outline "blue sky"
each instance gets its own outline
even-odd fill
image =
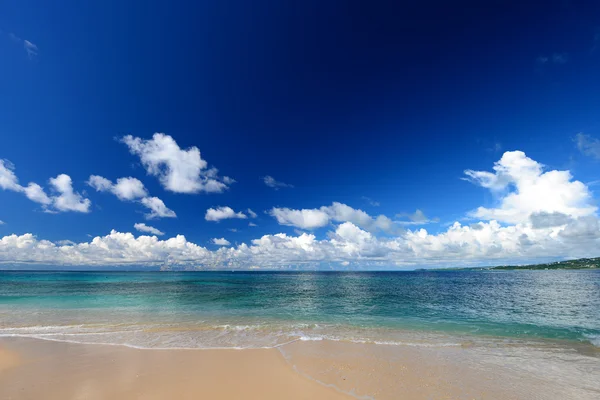
[[[588,2],[549,2],[542,7],[511,2],[466,7],[460,4],[401,5],[396,2],[304,2],[294,5],[263,2],[58,2],[7,1],[0,5],[0,119],[4,183],[0,188],[1,262],[109,264],[180,262],[184,264],[257,266],[322,265],[337,267],[388,266],[400,267],[514,262],[596,255],[596,215],[600,121],[598,114],[600,102],[600,6]],[[157,238],[166,249],[145,258],[139,248],[123,250],[123,242],[89,257],[82,254],[82,244],[111,239],[110,231],[143,235],[133,227],[141,222],[164,233]],[[144,188],[120,198],[106,185],[99,192],[90,181],[92,174],[112,181],[129,177],[139,180]],[[457,220],[462,225],[499,223],[486,237],[453,237],[447,232]],[[177,152],[134,151],[123,139],[128,135],[145,149],[158,145],[152,138],[157,131],[174,142]],[[159,198],[174,215],[147,219],[143,198]],[[529,188],[531,172],[539,178],[547,171],[569,171],[570,176]],[[208,208],[228,207],[246,217],[207,221]],[[161,242],[179,235],[198,248],[190,255]],[[47,198],[30,201],[25,190],[30,181],[38,184]],[[211,179],[209,168],[219,169],[213,180],[223,185],[216,193],[196,186]],[[184,179],[169,167],[208,164]],[[524,249],[504,237],[524,235],[535,243]],[[492,172],[496,162],[501,168],[494,179],[464,170]],[[263,180],[267,175],[291,187],[269,187]],[[73,196],[69,197],[64,177],[52,183],[61,173],[70,176]],[[540,215],[555,222],[531,228]],[[222,238],[230,243],[222,249],[212,241]],[[198,148],[199,159],[182,161]],[[359,228],[351,237],[337,230]],[[264,236],[275,243],[252,242]],[[577,233],[588,241],[568,239]],[[44,240],[52,242],[52,250],[45,250]],[[419,229],[431,236],[418,239]],[[512,168],[526,163],[528,171]],[[169,187],[169,178],[180,182]]]

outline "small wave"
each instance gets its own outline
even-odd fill
[[[321,337],[315,337],[303,336],[298,339],[301,341],[321,341],[324,339]]]
[[[599,347],[600,349],[600,334],[586,334],[588,335],[584,335],[589,342],[596,347]]]

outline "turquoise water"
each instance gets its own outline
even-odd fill
[[[457,344],[456,338],[490,338],[530,340],[560,340],[600,346],[600,271],[404,272],[180,272],[6,272],[0,272],[0,335],[34,337],[95,343],[107,343],[156,348],[273,347],[296,340],[317,340],[321,338],[376,343]]]

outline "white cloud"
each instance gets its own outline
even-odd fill
[[[266,175],[268,176],[266,176],[262,178],[264,183],[268,186],[277,190],[280,188],[291,188],[295,187],[293,185],[282,182],[276,180],[271,176]]]
[[[32,182],[26,187],[21,186],[18,182],[18,179],[14,172],[14,165],[7,160],[0,160],[0,188],[7,190],[23,193],[31,200],[46,206],[51,204],[52,200],[48,197],[42,188],[37,184]]]
[[[494,172],[466,170],[465,173],[470,181],[498,193],[502,192],[498,206],[494,208],[479,207],[469,214],[474,218],[479,218],[485,220],[497,220],[501,222],[514,224],[527,222],[533,213],[561,213],[571,217],[585,216],[594,214],[597,208],[593,205],[591,195],[586,185],[579,181],[575,181],[569,171],[562,171],[554,170],[543,172],[543,165],[533,160],[520,151],[505,152],[502,157],[494,166]]]
[[[26,197],[33,201],[41,204],[47,206],[52,203],[52,199],[46,194],[41,186],[32,182],[27,185],[29,186],[23,188],[24,194],[25,192]]]
[[[146,197],[148,193],[147,192],[142,182],[135,178],[129,177],[125,178],[119,178],[116,184],[113,189],[114,194],[120,199],[125,200],[134,200],[134,199]]]
[[[235,212],[231,207],[226,206],[224,207],[217,207],[216,209],[210,208],[206,211],[205,218],[208,221],[212,221],[217,222],[221,220],[228,219],[235,219],[233,218],[241,219],[245,219],[248,217],[241,212]]]
[[[150,233],[154,235],[160,236],[164,235],[164,232],[163,232],[158,229],[151,226],[149,226],[144,223],[135,223],[134,226],[135,229],[141,232],[148,233]]]
[[[87,184],[100,192],[110,192],[123,201],[136,201],[150,209],[151,212],[145,215],[147,219],[163,217],[173,218],[176,217],[175,212],[167,208],[163,201],[156,197],[150,197],[142,182],[135,178],[131,177],[118,178],[116,185],[111,181],[101,176],[91,175]]]
[[[252,210],[248,208],[247,211],[248,215],[252,218],[257,218],[257,214]]]
[[[148,173],[157,177],[165,189],[176,193],[223,192],[234,180],[228,177],[219,177],[217,168],[209,168],[207,163],[201,156],[199,149],[195,146],[185,150],[181,149],[174,139],[170,136],[162,133],[155,133],[152,139],[146,140],[128,135],[121,140],[129,147],[131,153],[138,156]]]
[[[224,238],[213,238],[212,240],[213,244],[220,246],[230,246],[231,243],[227,240]]]
[[[52,198],[53,206],[57,211],[73,211],[86,213],[90,211],[91,201],[73,190],[71,177],[65,174],[60,174],[55,178],[51,178],[49,181],[54,190],[60,194]]]
[[[263,268],[275,268],[336,262],[341,263],[346,262],[354,265],[386,267],[490,265],[549,259],[597,256],[597,250],[600,243],[600,225],[596,217],[588,216],[573,219],[565,226],[535,229],[529,224],[503,226],[495,221],[478,223],[476,228],[455,223],[444,232],[432,235],[424,229],[406,231],[399,236],[379,238],[349,222],[344,222],[328,234],[328,239],[318,240],[314,234],[303,233],[293,236],[281,233],[263,236],[247,244],[211,251],[188,241],[181,235],[164,241],[148,236],[136,237],[130,233],[121,233],[113,231],[108,236],[94,238],[90,242],[67,246],[38,239],[31,234],[6,236],[0,239],[0,263],[27,262],[53,264],[101,265],[140,263],[178,265],[199,268],[219,268],[259,266]]]
[[[324,211],[317,209],[307,209],[297,210],[286,208],[273,208],[269,213],[275,218],[279,224],[284,225],[297,227],[303,229],[314,229],[323,227],[329,224],[329,215]]]
[[[133,234],[113,231],[108,235],[101,237],[95,237],[89,242],[63,246],[46,240],[39,240],[32,234],[6,236],[0,239],[0,261],[5,262],[40,262],[52,264],[88,265],[119,265],[136,263],[151,264],[168,264],[172,262],[183,264],[192,261],[203,260],[210,260],[210,252],[204,248],[189,242],[181,235],[165,240],[160,240],[155,236],[140,236],[136,238]]]
[[[569,171],[545,171],[542,165],[518,152],[507,152],[496,164],[493,172],[469,171],[470,180],[493,191],[498,197],[498,208],[479,208],[484,220],[463,225],[457,221],[441,233],[430,233],[426,229],[404,230],[385,230],[393,223],[383,216],[373,217],[363,211],[338,203],[316,209],[297,210],[274,208],[270,213],[282,224],[307,229],[330,226],[330,230],[322,240],[315,235],[303,232],[292,235],[281,233],[266,235],[233,247],[223,238],[213,238],[213,243],[222,246],[213,252],[188,241],[181,235],[162,241],[155,236],[141,236],[113,231],[109,234],[84,243],[54,242],[39,239],[32,234],[10,235],[0,238],[0,263],[23,263],[64,264],[86,266],[136,264],[198,268],[280,268],[335,265],[386,268],[515,264],[564,258],[594,257],[600,247],[600,222],[594,211],[586,185],[572,179]],[[207,214],[207,220],[219,220],[225,218],[247,218],[229,207],[220,207]],[[19,183],[4,171],[3,187],[15,187]],[[415,212],[409,220],[422,221],[425,215]],[[383,230],[388,234],[380,237],[376,235]],[[503,219],[490,219],[493,214]]]
[[[18,191],[22,191],[22,187],[18,184],[18,180],[14,172],[14,165],[7,160],[0,159],[0,188],[5,190]]]
[[[114,194],[121,200],[126,200],[131,201],[140,198],[147,197],[148,194],[142,182],[135,178],[131,177],[118,178],[116,184],[114,184],[109,180],[101,176],[91,175],[87,183],[96,190],[102,192],[108,191]]]
[[[574,140],[576,143],[578,149],[584,154],[600,160],[600,140],[599,140],[583,133],[579,133],[575,136]]]
[[[255,227],[258,225],[252,222],[249,222],[248,226],[251,227]]]
[[[166,207],[166,206],[162,200],[156,197],[146,197],[139,200],[142,204],[151,210],[151,212],[144,215],[147,219],[162,218],[176,218],[176,213],[172,210]]]
[[[4,221],[0,220],[0,225],[4,225],[6,223]]]
[[[0,160],[0,188],[24,194],[31,200],[42,205],[44,210],[51,213],[63,211],[70,211],[86,213],[90,211],[91,201],[73,190],[72,181],[69,175],[61,174],[54,178],[50,178],[49,183],[57,194],[52,196],[48,196],[40,185],[31,182],[25,187],[20,185],[14,171],[14,165],[6,160]]]
[[[395,225],[393,221],[384,215],[380,215],[376,217],[372,217],[362,210],[355,209],[345,204],[335,202],[330,206],[324,206],[317,209],[305,209],[273,208],[268,212],[282,225],[293,226],[298,228],[310,230],[323,227],[331,222],[351,222],[360,227],[370,231],[381,230],[387,232],[391,232],[395,230]]]
[[[108,191],[112,191],[113,185],[112,181],[108,179],[101,176],[95,175],[91,175],[89,179],[86,183],[97,191],[101,192]]]

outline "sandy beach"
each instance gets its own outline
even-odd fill
[[[313,381],[295,372],[276,349],[241,350],[141,350],[118,346],[77,344],[25,339],[4,339],[0,339],[0,399],[84,399],[88,400],[105,399],[288,399],[296,400],[347,399],[351,397]]]
[[[383,400],[404,399],[408,400],[443,399],[594,399],[599,389],[592,380],[587,386],[569,379],[568,374],[574,377],[579,371],[565,368],[556,375],[557,367],[550,361],[536,364],[529,353],[524,359],[532,360],[530,366],[518,360],[518,355],[523,349],[515,348],[513,356],[506,357],[506,349],[495,355],[493,349],[475,349],[471,347],[424,348],[343,343],[327,341],[307,342],[299,341],[277,348],[266,349],[162,350],[138,349],[117,345],[82,344],[25,338],[0,338],[0,399],[264,399],[372,399]],[[595,356],[587,367],[588,379],[600,370]],[[581,360],[575,366],[582,367]]]

